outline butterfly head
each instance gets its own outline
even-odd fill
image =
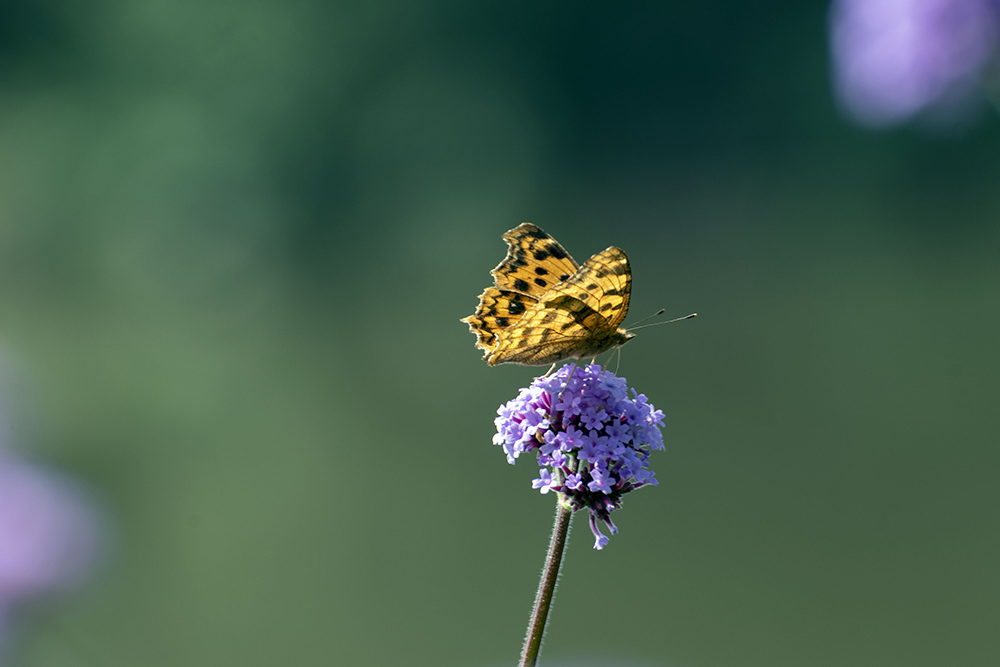
[[[635,337],[635,334],[623,328],[618,328],[615,335],[616,339],[615,346],[623,345],[630,340]]]
[[[619,327],[615,332],[599,343],[599,353],[620,347],[636,336],[624,328]]]

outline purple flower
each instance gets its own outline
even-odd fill
[[[580,490],[583,486],[583,482],[580,474],[574,473],[567,476],[565,480],[565,486],[572,490]]]
[[[596,520],[600,519],[608,526],[610,531],[613,535],[617,533],[617,529],[607,516],[602,516],[592,513],[589,521],[592,532],[596,535],[595,549],[601,549],[609,543],[609,538],[601,533]]]
[[[546,468],[541,468],[539,472],[540,477],[532,481],[532,488],[538,488],[542,494],[546,494],[552,489],[553,481],[550,470]]]
[[[626,444],[630,441],[632,437],[627,426],[622,424],[620,420],[616,419],[605,427],[605,430],[610,440],[615,443],[621,443]]]
[[[524,422],[527,426],[526,431],[533,436],[538,430],[548,428],[548,423],[545,417],[546,412],[540,408],[535,408],[535,409],[527,411],[524,416]]]
[[[830,14],[830,38],[835,92],[846,111],[860,122],[873,127],[886,126],[901,122],[925,110],[935,108],[958,108],[973,97],[984,71],[995,54],[1000,36],[1000,3],[995,0],[834,0]]]
[[[663,448],[662,436],[663,414],[648,403],[646,397],[632,390],[630,400],[626,381],[594,364],[582,368],[569,363],[550,376],[538,378],[515,399],[500,407],[495,423],[498,431],[492,442],[503,446],[509,462],[513,463],[522,453],[535,452],[542,469],[531,485],[544,493],[557,490],[574,511],[588,509],[591,517],[590,524],[596,539],[595,548],[602,549],[610,539],[599,531],[598,522],[603,522],[614,535],[617,531],[610,519],[611,512],[620,508],[623,494],[643,486],[656,484],[655,476],[648,467],[651,450]]]
[[[562,451],[568,452],[580,448],[587,439],[583,432],[570,424],[564,431],[560,431],[556,437]],[[564,422],[567,414],[563,413]]]
[[[565,394],[556,402],[555,409],[565,415],[575,416],[580,414],[581,410],[581,397],[574,395],[569,395]]]
[[[588,484],[589,490],[593,492],[600,492],[606,494],[610,494],[612,490],[610,483],[613,479],[603,467],[595,466],[591,471],[592,480]]]
[[[20,602],[80,583],[89,572],[97,554],[100,534],[97,514],[70,482],[61,476],[30,465],[9,460],[0,453],[0,646],[4,643],[2,621]]]
[[[591,408],[581,415],[581,421],[586,428],[590,430],[602,428],[608,416],[605,410]],[[598,397],[603,401],[604,396]]]
[[[545,430],[543,433],[543,438],[544,444],[541,445],[539,449],[540,454],[551,457],[552,453],[558,450],[560,446],[560,444],[558,436],[550,430]]]

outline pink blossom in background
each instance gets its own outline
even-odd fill
[[[863,124],[876,127],[900,123],[927,109],[958,107],[975,99],[982,75],[995,54],[1000,36],[1000,0],[834,0],[830,14],[830,40],[835,93],[846,112]]]

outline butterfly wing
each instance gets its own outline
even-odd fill
[[[630,297],[631,275],[628,259],[624,251],[616,247],[611,247],[596,254],[586,261],[582,267],[565,281],[565,287],[562,291],[580,300],[607,320],[607,327],[613,330],[618,328],[627,315]]]
[[[567,279],[578,270],[579,265],[557,241],[538,227],[530,223],[524,223],[506,233],[502,236],[508,246],[506,258],[491,272],[494,278],[496,287],[502,291],[512,291],[538,298],[554,285]]]
[[[631,277],[627,257],[620,249],[612,247],[592,257],[571,276],[547,290],[523,315],[519,320],[497,334],[494,349],[488,355],[488,364],[515,363],[529,365],[543,365],[568,359],[593,356],[627,341],[632,336],[617,328],[627,314]]]
[[[518,321],[530,307],[536,303],[536,299],[518,292],[504,291],[490,286],[479,297],[479,304],[474,314],[461,320],[469,325],[470,330],[477,335],[476,348],[485,350],[486,357],[493,351],[498,334]]]

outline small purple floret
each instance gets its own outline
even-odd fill
[[[550,376],[537,379],[514,399],[499,408],[493,443],[503,446],[509,463],[513,463],[521,453],[536,452],[542,469],[531,485],[542,493],[554,490],[562,494],[574,511],[586,508],[590,511],[590,524],[596,538],[595,549],[602,549],[610,540],[598,529],[598,521],[603,522],[614,535],[617,531],[610,519],[611,512],[620,508],[623,494],[643,486],[656,484],[654,474],[648,467],[651,450],[664,448],[662,439],[663,413],[649,404],[645,396],[629,389],[625,380],[593,363],[582,368],[569,363]]]
[[[532,488],[538,488],[542,494],[546,494],[551,490],[553,483],[551,472],[546,468],[541,468],[539,472],[540,477],[532,481]]]

